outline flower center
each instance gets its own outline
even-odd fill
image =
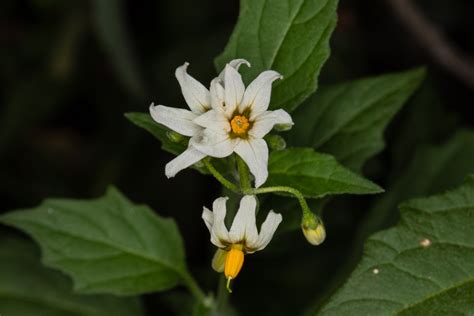
[[[232,279],[236,278],[241,269],[243,265],[244,259],[244,254],[242,245],[238,244],[239,245],[232,245],[230,251],[227,253],[224,270],[224,273],[227,279],[227,288],[229,292],[232,292],[230,288],[230,283]]]
[[[248,118],[242,115],[235,115],[230,122],[231,126],[232,132],[237,135],[241,135],[245,134],[248,130],[250,126],[250,122],[249,122]]]

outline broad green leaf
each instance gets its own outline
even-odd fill
[[[466,174],[474,173],[474,131],[463,130],[457,133],[445,144],[433,146],[423,146],[418,148],[414,155],[413,159],[405,170],[397,177],[395,182],[390,187],[385,194],[378,199],[372,208],[369,214],[365,225],[361,228],[366,236],[382,228],[386,228],[396,222],[397,216],[394,210],[399,203],[407,199],[422,195],[427,195],[443,191],[460,184],[464,178]]]
[[[178,155],[186,149],[187,145],[183,143],[176,143],[171,141],[167,135],[170,130],[162,125],[157,123],[152,119],[150,114],[144,113],[135,112],[133,113],[126,113],[124,114],[126,118],[136,125],[146,130],[150,133],[160,141],[162,145],[162,149],[173,154]]]
[[[41,265],[38,254],[38,249],[28,242],[17,239],[1,239],[0,244],[0,312],[4,315],[27,316],[39,315],[58,316],[135,316],[142,315],[140,305],[137,299],[127,298],[117,298],[112,296],[80,295],[72,293],[72,283],[60,273],[48,269]]]
[[[292,145],[313,147],[318,150],[333,155],[338,161],[354,170],[359,170],[365,161],[382,150],[384,146],[383,132],[387,125],[421,83],[425,75],[424,69],[420,68],[413,70],[363,79],[327,87],[322,87],[317,93],[313,95],[292,114],[295,124],[294,128],[288,135],[289,141]]]
[[[0,217],[0,221],[20,229],[32,236],[40,245],[43,253],[43,262],[48,266],[59,269],[72,277],[77,291],[85,293],[110,293],[120,295],[129,295],[169,289],[177,285],[187,274],[183,244],[178,230],[173,220],[160,217],[154,214],[152,210],[146,206],[133,204],[114,188],[110,188],[104,197],[93,200],[47,199],[39,206],[35,208],[10,212]]]
[[[270,157],[268,166],[269,176],[265,186],[289,186],[299,190],[303,194],[307,197],[314,198],[318,198],[332,194],[342,194],[346,193],[357,194],[370,194],[384,192],[381,188],[372,182],[356,174],[339,164],[332,156],[316,152],[310,148],[291,148],[285,150],[273,152]]]
[[[471,315],[474,308],[474,223],[474,174],[466,180],[465,184],[453,191],[427,198],[415,199],[400,205],[402,220],[397,226],[373,235],[366,243],[364,257],[345,285],[339,290],[321,310],[319,315]]]
[[[123,8],[124,3],[120,0],[110,0],[108,1],[91,1],[93,9],[93,16],[96,25],[97,35],[104,49],[110,57],[113,66],[115,67],[120,79],[127,90],[136,96],[140,97],[144,97],[144,84],[140,75],[138,64],[135,58],[127,28],[124,21],[125,15]]]
[[[333,287],[343,282],[349,275],[359,261],[363,251],[363,245],[366,239],[375,232],[395,225],[399,219],[399,213],[396,206],[406,200],[418,196],[426,196],[455,187],[462,183],[466,174],[474,173],[474,131],[460,131],[444,144],[433,146],[420,146],[413,155],[413,159],[402,172],[398,172],[393,176],[394,181],[386,187],[386,193],[379,195],[359,227],[349,246],[350,251],[338,273],[337,279]],[[313,307],[308,309],[308,315],[312,315],[315,308],[319,306],[319,302],[315,301]]]
[[[337,0],[241,0],[240,16],[231,38],[224,51],[216,60],[216,65],[219,70],[223,68],[226,63],[235,58],[245,58],[252,64],[252,68],[242,67],[241,71],[247,83],[264,70],[272,69],[281,73],[285,77],[281,82],[275,83],[272,95],[272,108],[283,108],[289,111],[293,110],[305,99],[316,90],[319,72],[330,54],[329,40],[336,23],[336,16]]]

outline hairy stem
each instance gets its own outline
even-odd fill
[[[239,187],[230,181],[225,178],[211,163],[209,158],[205,158],[203,161],[205,165],[211,174],[225,187],[230,190],[238,193],[240,191]]]
[[[266,187],[257,189],[253,189],[247,190],[248,194],[259,194],[277,192],[283,192],[291,194],[297,199],[302,209],[304,215],[309,214],[307,213],[312,213],[302,193],[296,189],[292,188],[293,187],[279,186],[275,186],[273,187]]]
[[[228,304],[229,293],[228,292],[226,288],[226,279],[224,275],[221,275],[219,279],[218,287],[217,292],[217,298],[216,307],[218,311],[222,310],[226,304]]]

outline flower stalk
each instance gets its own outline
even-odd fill
[[[184,284],[196,299],[197,300],[201,302],[205,302],[206,298],[206,296],[204,292],[197,283],[195,279],[188,273],[187,272],[182,274],[183,282]]]
[[[239,174],[240,183],[240,187],[225,178],[211,163],[209,157],[202,160],[209,171],[223,186],[237,194],[254,195],[277,192],[282,192],[292,194],[298,201],[303,213],[303,217],[312,216],[313,214],[308,205],[302,193],[298,190],[294,188],[285,186],[276,186],[260,188],[255,189],[251,187],[249,170],[245,163],[241,158],[237,156],[237,166]]]
[[[255,189],[251,189],[250,192],[246,193],[247,194],[256,194],[254,195],[260,194],[276,192],[282,192],[292,194],[298,201],[302,210],[304,216],[308,214],[312,214],[312,213],[302,193],[298,190],[291,187],[283,186],[274,186],[272,187],[267,187]]]
[[[210,160],[210,158],[206,158],[202,160],[204,164],[208,170],[223,186],[232,191],[236,193],[238,193],[241,191],[239,187],[238,186],[227,179],[213,166]]]

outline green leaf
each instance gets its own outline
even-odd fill
[[[166,134],[171,130],[156,122],[152,118],[150,114],[146,113],[132,112],[134,113],[126,113],[124,114],[126,118],[136,125],[146,130],[150,133],[162,143],[162,149],[173,154],[177,155],[183,152],[187,148],[187,144],[172,142]]]
[[[69,280],[60,273],[45,268],[40,264],[37,248],[28,242],[17,239],[1,239],[0,244],[0,310],[3,315],[28,316],[35,315],[62,316],[135,316],[142,315],[139,300],[130,298],[118,298],[111,296],[76,295],[72,293],[72,286]]]
[[[144,84],[140,75],[138,65],[132,47],[130,39],[124,20],[123,2],[119,0],[113,0],[109,1],[91,1],[93,8],[93,16],[96,25],[97,35],[104,49],[111,58],[112,64],[115,68],[124,86],[129,92],[138,97],[144,97],[145,93],[144,88]]]
[[[32,236],[40,244],[43,254],[43,262],[48,266],[59,269],[72,277],[77,291],[85,293],[110,293],[120,295],[127,295],[166,290],[175,286],[187,276],[183,244],[178,230],[173,220],[160,217],[154,214],[152,210],[146,206],[133,204],[114,188],[110,188],[104,197],[93,200],[47,199],[40,206],[31,209],[14,211],[0,217],[0,221],[20,229]]]
[[[292,115],[295,123],[294,127],[288,135],[291,145],[312,147],[318,150],[333,155],[338,161],[354,170],[359,170],[365,161],[382,150],[384,146],[383,132],[387,125],[418,87],[424,78],[425,72],[423,68],[368,78],[322,88],[295,111]]]
[[[271,108],[283,108],[289,111],[293,110],[305,99],[316,90],[319,72],[330,54],[329,40],[336,23],[336,16],[337,0],[241,0],[240,16],[231,38],[224,51],[216,60],[216,65],[219,70],[223,68],[226,63],[235,58],[245,58],[252,64],[252,68],[242,67],[241,71],[246,82],[254,78],[261,72],[268,69],[272,69],[281,73],[285,77],[282,81],[275,84],[272,94],[272,103]]]
[[[273,152],[270,157],[268,166],[269,176],[265,186],[290,186],[298,190],[307,197],[314,198],[318,198],[332,194],[342,194],[346,193],[357,194],[370,194],[384,192],[381,188],[372,182],[356,174],[339,164],[332,156],[316,152],[310,148],[292,148],[284,150]]]
[[[415,153],[413,159],[402,173],[397,175],[396,180],[390,187],[385,194],[378,199],[370,211],[365,225],[361,227],[364,237],[382,228],[386,228],[394,224],[398,218],[395,209],[400,202],[407,199],[422,195],[427,195],[443,191],[460,184],[463,180],[466,174],[474,173],[474,131],[464,130],[455,134],[452,138],[442,145],[430,146],[420,146]]]
[[[400,206],[402,220],[397,226],[373,235],[366,243],[364,256],[361,262],[348,281],[330,300],[328,304],[322,308],[320,315],[463,315],[470,315],[474,309],[474,226],[472,219],[474,215],[474,175],[471,175],[462,186],[452,191],[432,197],[412,200]]]

